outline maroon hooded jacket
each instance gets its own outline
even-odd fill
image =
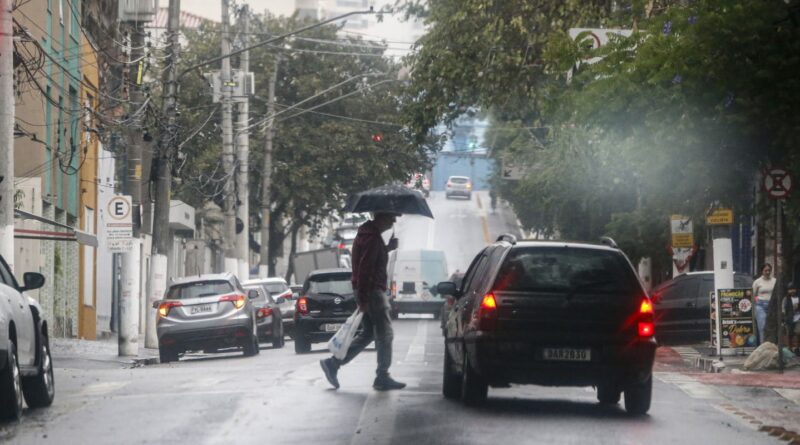
[[[352,284],[360,303],[368,304],[369,295],[374,291],[385,291],[387,287],[387,273],[388,251],[381,236],[381,232],[374,221],[368,221],[360,226],[352,248]]]

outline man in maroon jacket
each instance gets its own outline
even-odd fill
[[[393,331],[391,323],[390,310],[385,294],[387,281],[387,272],[388,252],[397,248],[397,238],[392,238],[387,246],[383,243],[382,233],[392,228],[399,214],[391,213],[375,213],[374,219],[365,223],[360,226],[352,247],[352,282],[359,308],[364,314],[362,321],[363,330],[355,337],[344,359],[340,360],[333,357],[319,361],[327,379],[334,388],[339,388],[337,374],[340,366],[349,362],[374,340],[376,345],[378,364],[373,389],[382,390],[403,389],[407,384],[393,380],[389,374],[392,357],[392,349]]]

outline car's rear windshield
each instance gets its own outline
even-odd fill
[[[288,286],[282,283],[265,283],[261,285],[271,294],[276,295],[285,292],[288,288]]]
[[[167,299],[184,299],[199,298],[211,296],[227,294],[233,292],[234,290],[230,282],[223,280],[216,280],[214,281],[202,281],[179,284],[171,286],[168,291],[167,295]]]
[[[641,287],[636,276],[624,256],[617,252],[595,249],[560,247],[524,247],[511,250],[503,263],[496,279],[494,288],[498,290],[530,292],[545,291],[561,291],[581,293],[638,293]]]
[[[305,292],[312,293],[331,293],[345,296],[354,294],[351,282],[351,275],[349,274],[341,274],[319,275],[310,277],[308,281],[308,288]]]
[[[470,181],[469,180],[468,178],[460,177],[451,177],[451,182],[457,184],[464,184]]]

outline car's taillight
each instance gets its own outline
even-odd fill
[[[169,302],[164,302],[159,305],[159,307],[158,312],[161,317],[166,317],[169,313],[171,309],[171,308],[176,307],[182,306],[182,302],[167,301]]]
[[[452,187],[452,183],[451,182],[447,182],[446,187],[448,188]]]
[[[246,299],[245,295],[239,294],[233,294],[231,295],[226,295],[219,298],[219,302],[229,302],[233,303],[234,307],[238,309],[242,308],[245,305]]]
[[[346,244],[342,242],[342,243],[339,244],[338,247],[339,250],[343,250],[346,249]]]
[[[397,294],[397,285],[396,281],[392,281],[391,284],[391,296],[392,298],[396,298]]]
[[[273,312],[272,308],[260,308],[257,312],[257,317],[260,318],[264,318],[272,315],[274,313]]]
[[[296,308],[296,312],[301,314],[306,315],[309,313],[308,308],[308,301],[306,297],[302,297],[297,300]]]
[[[645,337],[645,338],[654,336],[655,327],[654,320],[654,312],[652,302],[647,298],[645,298],[640,302],[637,333],[639,337]]]
[[[490,331],[495,329],[497,318],[497,303],[494,295],[490,292],[483,297],[478,311],[479,325],[479,329],[483,331]]]

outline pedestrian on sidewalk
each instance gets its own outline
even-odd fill
[[[352,247],[352,282],[359,308],[364,314],[362,321],[362,330],[353,340],[344,359],[340,360],[333,356],[319,362],[330,384],[335,388],[339,388],[337,373],[339,368],[353,359],[369,344],[374,340],[377,352],[377,369],[373,387],[377,390],[391,390],[404,388],[406,384],[393,380],[389,373],[392,357],[393,332],[389,305],[386,297],[388,252],[397,248],[398,241],[393,235],[387,246],[384,242],[381,234],[392,228],[399,214],[387,212],[374,213],[374,218],[360,226]]]
[[[761,267],[762,275],[754,281],[752,285],[755,302],[755,310],[756,324],[759,336],[759,345],[765,341],[765,330],[770,299],[777,280],[772,275],[772,267],[770,263],[766,263]]]

